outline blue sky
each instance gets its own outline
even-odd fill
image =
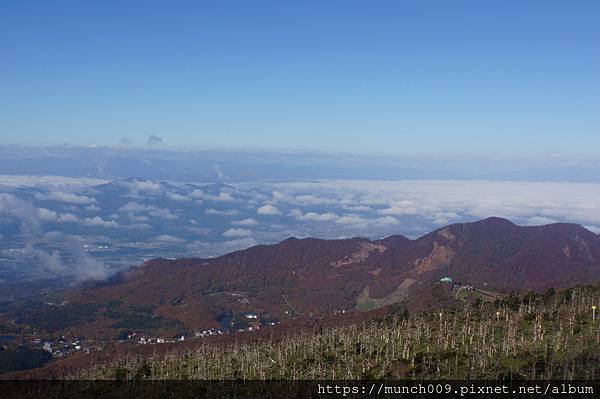
[[[272,1],[181,1],[155,2],[2,1],[0,21],[0,144],[117,144],[122,137],[144,146],[149,135],[161,136],[164,146],[187,148],[300,149],[394,155],[426,155],[445,156],[493,154],[540,156],[551,154],[574,156],[593,154],[600,144],[600,23],[600,2],[594,1],[362,1]]]

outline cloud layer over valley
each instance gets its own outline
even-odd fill
[[[1,222],[0,277],[16,272],[39,277],[57,276],[75,281],[102,280],[121,268],[135,265],[153,257],[208,257],[262,243],[276,242],[290,236],[332,238],[358,236],[376,238],[398,233],[413,238],[450,223],[471,221],[491,216],[505,217],[519,224],[534,225],[561,222],[580,223],[596,233],[600,231],[600,184],[590,183],[430,180],[377,181],[337,180],[224,184],[192,184],[136,179],[105,181],[56,177],[0,176],[0,216]]]

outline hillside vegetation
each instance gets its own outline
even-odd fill
[[[205,345],[190,351],[150,357],[132,357],[120,359],[111,364],[84,370],[71,378],[100,379],[345,379],[368,378],[427,378],[464,379],[533,378],[597,379],[600,372],[600,319],[592,320],[592,306],[600,303],[600,290],[590,287],[579,287],[556,293],[551,289],[544,294],[529,294],[521,297],[513,296],[501,301],[468,303],[462,309],[415,315],[401,314],[360,324],[292,334],[282,339],[237,345],[215,346]]]
[[[247,313],[257,314],[263,326],[274,320],[283,322],[290,321],[290,315],[323,318],[354,309],[368,311],[402,303],[412,314],[438,307],[438,299],[432,297],[431,285],[445,277],[465,285],[502,292],[542,292],[551,287],[562,289],[600,280],[600,237],[579,225],[557,224],[542,226],[518,226],[505,219],[489,218],[478,222],[450,225],[413,240],[398,235],[375,241],[361,238],[331,240],[290,238],[274,245],[260,245],[211,259],[153,259],[106,282],[65,291],[54,302],[61,306],[47,306],[23,312],[16,310],[6,316],[34,329],[58,336],[70,334],[107,341],[132,330],[155,336],[175,337],[211,328],[230,328],[220,322],[224,313],[240,319]]]

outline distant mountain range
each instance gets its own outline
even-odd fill
[[[97,286],[67,291],[62,298],[67,306],[95,306],[96,318],[89,318],[78,326],[67,326],[86,334],[104,334],[108,331],[146,329],[157,331],[184,331],[188,333],[209,328],[245,328],[253,323],[279,323],[298,318],[324,318],[346,313],[356,313],[378,309],[407,309],[411,312],[449,306],[462,300],[492,300],[514,291],[543,291],[552,287],[557,289],[600,280],[600,237],[576,224],[554,224],[537,227],[521,227],[501,218],[489,218],[475,223],[455,224],[434,231],[416,240],[395,236],[373,241],[361,238],[331,240],[290,238],[275,245],[260,245],[212,259],[154,259]]]
[[[441,159],[437,156],[426,160],[422,156],[411,158],[406,156],[398,157],[372,156],[353,154],[294,151],[275,151],[191,150],[181,151],[153,148],[139,148],[127,146],[104,147],[100,146],[77,147],[69,146],[34,147],[13,145],[0,145],[0,169],[4,174],[53,175],[76,177],[84,176],[111,180],[138,177],[156,180],[173,180],[181,182],[191,182],[220,180],[234,182],[268,180],[353,179],[475,179],[498,180],[600,182],[600,166],[597,159],[570,159],[550,155],[535,162],[523,157],[491,159],[487,157],[469,159],[459,158]]]

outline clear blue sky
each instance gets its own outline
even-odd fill
[[[0,9],[0,143],[36,144],[117,144],[123,136],[142,146],[150,133],[161,137],[165,146],[184,147],[288,148],[390,154],[538,154],[588,154],[600,147],[600,1],[594,1],[256,1],[43,1],[3,0]]]

